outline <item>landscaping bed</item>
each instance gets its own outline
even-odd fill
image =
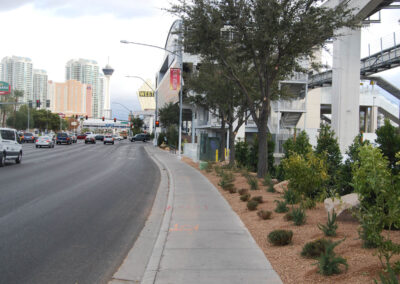
[[[267,186],[262,186],[262,180],[258,180],[259,190],[251,190],[247,180],[242,174],[233,172],[234,176],[234,185],[237,190],[244,188],[248,189],[251,196],[261,196],[264,202],[259,204],[256,211],[251,211],[246,207],[247,202],[241,201],[238,193],[230,193],[219,186],[221,178],[213,171],[199,170],[199,164],[185,157],[182,160],[191,166],[197,169],[217,188],[241,219],[267,257],[274,269],[279,275],[284,283],[374,283],[374,279],[379,279],[379,274],[383,270],[378,258],[374,253],[376,249],[362,249],[362,241],[359,237],[358,231],[359,223],[352,218],[345,220],[338,219],[337,237],[324,237],[324,233],[318,228],[318,224],[325,224],[327,220],[327,213],[322,203],[318,203],[315,209],[306,210],[306,224],[297,227],[291,222],[284,219],[285,213],[275,213],[276,204],[275,200],[282,200],[282,194],[267,192]],[[346,239],[335,248],[336,253],[347,260],[348,268],[342,267],[342,273],[332,276],[323,276],[317,272],[317,260],[304,258],[300,254],[306,243],[322,238],[330,239],[336,241]],[[284,246],[272,246],[267,239],[269,232],[280,229],[293,231],[293,236],[291,244]],[[263,220],[257,215],[257,210],[265,210],[272,211],[271,219]],[[392,241],[400,244],[400,230],[392,233]],[[396,256],[392,260],[397,261],[400,257]],[[291,208],[292,204],[287,206]]]

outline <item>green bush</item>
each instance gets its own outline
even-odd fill
[[[384,156],[388,159],[389,163],[389,168],[393,170],[397,174],[400,170],[400,166],[395,164],[398,160],[396,157],[396,153],[400,152],[400,132],[399,128],[392,126],[389,120],[385,119],[384,125],[377,129],[376,132],[377,137],[376,142],[378,143],[381,150]]]
[[[336,236],[336,231],[338,227],[336,220],[336,214],[333,210],[332,216],[328,211],[328,219],[326,225],[318,224],[318,228],[322,231],[324,232],[325,236]]]
[[[259,210],[257,213],[257,214],[260,218],[264,220],[271,219],[272,213],[271,211],[263,210]]]
[[[247,142],[243,141],[241,142],[237,142],[235,145],[235,159],[238,165],[242,167],[247,167],[248,163],[249,151],[249,147]]]
[[[283,168],[285,172],[285,176],[289,181],[289,188],[300,194],[313,199],[325,192],[325,184],[329,177],[327,173],[327,169],[326,162],[311,152],[304,157],[298,154],[294,153],[288,158],[282,161]]]
[[[208,160],[207,165],[205,169],[206,172],[208,173],[212,172],[212,171],[214,167],[214,162],[209,161]]]
[[[233,186],[228,189],[229,193],[231,193],[232,194],[237,192],[237,191],[236,187]]]
[[[234,187],[233,183],[234,179],[234,175],[230,172],[223,172],[221,176],[221,180],[220,180],[219,184],[224,190],[228,190]]]
[[[292,240],[293,234],[294,233],[290,230],[275,230],[268,234],[268,241],[272,244],[276,246],[284,246],[290,244]]]
[[[244,188],[243,188],[238,191],[239,195],[243,195],[248,193],[248,189]]]
[[[329,242],[325,239],[317,239],[319,240],[312,241],[305,244],[300,255],[306,258],[314,258],[312,259],[318,258],[325,252],[327,245]]]
[[[240,196],[240,200],[244,202],[248,201],[250,199],[251,195],[249,194],[244,194]]]
[[[309,138],[305,131],[301,131],[297,136],[296,138],[291,138],[286,141],[283,145],[283,149],[285,156],[285,158],[289,158],[292,154],[297,154],[304,157],[308,153],[312,152],[312,147],[310,143],[309,142]]]
[[[263,185],[266,186],[267,186],[266,191],[269,192],[275,192],[274,187],[273,188],[274,184],[272,181],[271,177],[269,173],[266,173],[268,174],[264,177],[263,181]]]
[[[259,203],[260,202],[258,202],[255,200],[250,200],[247,202],[247,206],[248,210],[252,211],[256,210]]]
[[[314,209],[316,206],[316,202],[315,200],[310,198],[306,198],[306,199],[302,201],[300,205],[301,207],[302,208],[307,210],[310,209]]]
[[[214,168],[216,175],[222,177],[224,173],[224,171],[222,167],[218,165],[215,165]]]
[[[166,134],[163,132],[162,132],[158,134],[157,141],[157,145],[160,146],[161,146],[161,145],[164,141],[164,137],[166,137]]]
[[[255,196],[250,199],[253,200],[254,200],[258,202],[259,203],[263,203],[263,197],[261,196]]]
[[[326,248],[324,252],[318,259],[318,272],[326,276],[329,276],[335,274],[339,274],[341,271],[339,267],[339,265],[341,265],[345,266],[347,271],[348,265],[346,259],[336,255],[335,251],[334,253],[334,248],[344,240],[336,241],[338,242],[333,242],[330,240],[326,241],[328,242]]]
[[[271,193],[275,193],[275,190],[273,184],[269,186],[268,186],[266,190],[266,191]]]
[[[293,190],[289,188],[288,190],[284,191],[284,193],[283,197],[285,200],[287,204],[296,204],[300,202],[301,197]]]
[[[381,273],[380,273],[379,277],[380,275],[381,284],[399,284],[398,274],[400,274],[393,269],[392,269],[390,265],[388,265],[387,268],[387,275],[385,275]],[[376,284],[378,283],[377,280],[374,279],[374,283]]]
[[[289,221],[292,220],[294,224],[294,225],[299,226],[305,224],[306,220],[306,215],[303,209],[299,208],[292,208],[292,210],[288,213],[286,214],[285,219]]]
[[[250,185],[250,189],[253,190],[257,190],[259,189],[258,180],[257,178],[251,175],[248,175],[247,180],[248,184]]]
[[[284,213],[289,211],[289,208],[287,207],[287,203],[284,201],[275,200],[275,201],[277,204],[276,209],[275,207],[275,212],[278,213]]]

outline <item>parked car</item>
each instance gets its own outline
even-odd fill
[[[94,135],[87,135],[85,139],[85,144],[91,143],[96,144],[96,136]]]
[[[140,141],[145,142],[150,140],[150,135],[145,133],[139,133],[141,134],[137,134],[131,138],[131,142],[138,141]]]
[[[73,133],[68,134],[70,135],[71,142],[73,143],[77,143],[77,136]]]
[[[86,138],[87,134],[79,134],[78,136],[77,134],[77,139],[82,140],[84,140]]]
[[[7,128],[0,128],[0,167],[4,167],[6,160],[14,160],[17,164],[21,163],[22,157],[22,147],[21,143],[18,138],[17,132],[15,129]]]
[[[53,137],[47,136],[41,136],[37,138],[36,143],[36,148],[48,147],[49,148],[54,148],[54,142],[52,138]]]
[[[99,134],[95,136],[96,141],[97,140],[104,141],[104,135]]]
[[[27,143],[29,142],[34,143],[35,141],[35,137],[32,133],[26,132],[28,133],[24,133],[24,142],[28,142]]]
[[[104,144],[108,143],[113,144],[114,144],[114,137],[111,135],[105,135],[104,138]]]
[[[72,142],[70,136],[69,137],[68,133],[62,132],[61,133],[57,133],[56,144],[62,144],[64,143],[68,145],[72,144]]]

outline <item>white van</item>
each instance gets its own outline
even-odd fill
[[[7,160],[15,160],[16,163],[21,163],[22,159],[22,147],[20,143],[19,142],[19,138],[15,129],[7,128],[0,128],[0,167],[4,167],[6,159]]]

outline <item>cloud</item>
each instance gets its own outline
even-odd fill
[[[125,18],[145,17],[155,15],[164,6],[166,1],[156,0],[106,0],[67,0],[69,1],[61,0],[12,0],[14,1],[6,0],[0,0],[0,10],[5,11],[13,10],[26,5],[32,5],[36,10],[48,11],[55,14],[55,15],[69,18],[73,18],[83,16],[96,16],[104,14],[111,14],[116,17]]]

